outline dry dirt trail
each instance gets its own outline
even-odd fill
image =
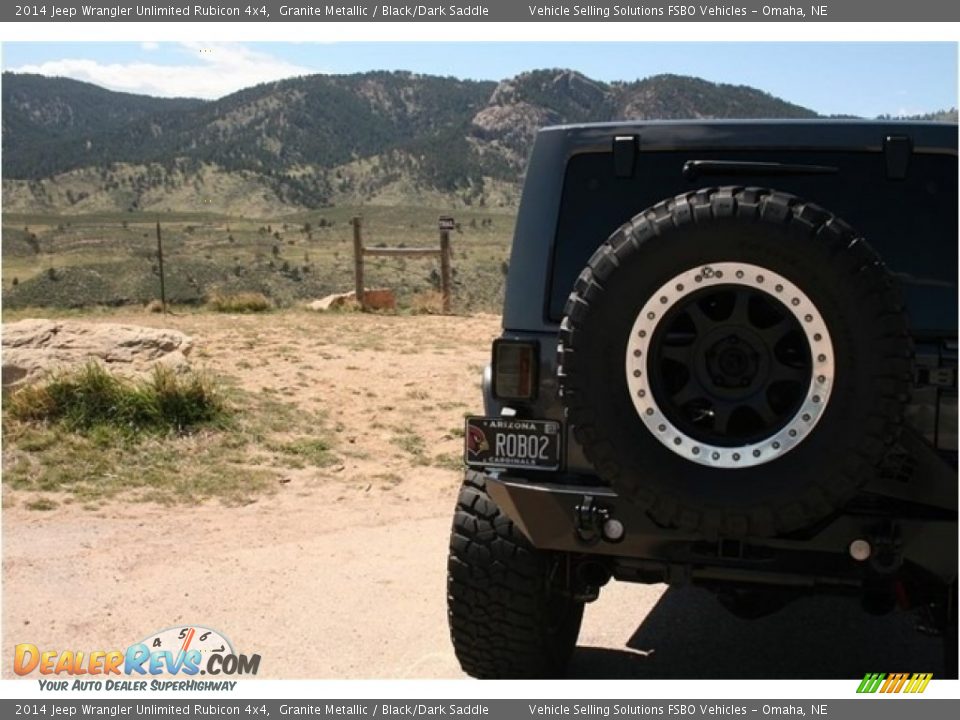
[[[196,360],[253,392],[277,392],[310,409],[324,408],[337,431],[339,463],[329,468],[291,470],[274,492],[241,507],[226,507],[215,501],[192,507],[171,507],[115,501],[92,511],[64,503],[50,512],[30,511],[9,491],[3,514],[3,676],[11,677],[12,645],[27,641],[46,648],[86,650],[122,648],[156,630],[179,624],[204,624],[224,632],[240,652],[261,654],[261,678],[461,678],[447,635],[445,603],[446,543],[460,475],[455,468],[421,464],[392,440],[401,425],[422,439],[428,455],[458,455],[462,440],[455,433],[465,411],[480,409],[479,378],[500,323],[498,317],[395,317],[287,312],[258,317],[198,314],[171,318],[112,312],[104,320],[176,327],[197,338]],[[576,677],[846,677],[893,667],[936,672],[941,668],[938,642],[912,634],[907,617],[865,618],[846,600],[805,600],[776,615],[750,624],[730,617],[704,592],[613,584],[588,611],[570,673]]]

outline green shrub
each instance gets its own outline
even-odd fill
[[[114,375],[93,361],[77,371],[60,374],[44,384],[27,386],[13,393],[7,404],[11,417],[26,422],[62,423],[69,430],[86,433],[113,430],[132,435],[143,433],[186,433],[197,426],[212,424],[225,418],[226,410],[223,401],[209,377],[195,373],[180,375],[159,364],[147,379],[129,380]]]

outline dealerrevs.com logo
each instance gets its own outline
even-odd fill
[[[232,643],[221,633],[208,627],[197,625],[168,628],[152,634],[124,649],[100,650],[45,649],[30,643],[16,644],[14,652],[14,672],[21,677],[39,672],[42,690],[232,690],[237,681],[222,678],[257,675],[261,658],[259,654],[240,654],[234,651]],[[73,680],[53,679],[48,676],[73,676]],[[171,676],[183,676],[181,680],[171,680]],[[210,679],[198,680],[196,676],[206,676]],[[133,679],[115,679],[116,675]]]

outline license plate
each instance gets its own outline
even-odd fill
[[[560,467],[561,424],[555,421],[527,420],[503,417],[467,417],[465,425],[465,463],[471,467],[516,468],[555,470]]]

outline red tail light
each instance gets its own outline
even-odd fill
[[[532,400],[537,394],[538,348],[536,343],[512,340],[498,339],[493,342],[493,395],[499,399],[508,400]]]

